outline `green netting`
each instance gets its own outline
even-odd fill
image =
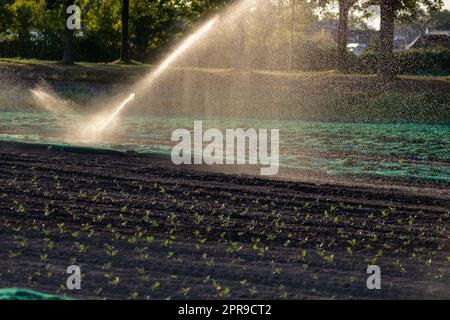
[[[0,300],[70,300],[69,298],[51,295],[46,294],[29,290],[17,289],[18,288],[14,288],[10,289],[0,289]]]

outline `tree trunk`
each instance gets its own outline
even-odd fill
[[[129,22],[129,0],[122,0],[122,25],[121,46],[121,54],[120,58],[121,62],[128,63],[130,62],[129,45],[129,26],[128,28]]]
[[[338,65],[337,67],[339,71],[344,73],[348,71],[347,51],[348,31],[348,27],[349,13],[351,5],[348,0],[339,0],[339,15],[338,38],[338,60],[337,58]]]
[[[66,18],[65,22],[64,20],[65,32],[65,45],[63,55],[62,63],[67,64],[72,64],[73,62],[73,35],[74,31],[69,29],[66,25],[67,19],[67,15],[66,11],[69,6],[74,5],[74,0],[68,0],[64,3],[66,4],[63,9],[64,9],[64,15]]]
[[[290,32],[289,49],[289,56],[288,67],[288,71],[292,71],[293,67],[293,56],[294,44],[295,24],[295,4],[294,0],[291,0],[291,28]]]
[[[378,68],[378,76],[385,80],[391,80],[395,78],[394,61],[393,51],[394,41],[394,31],[395,13],[394,2],[390,0],[381,0],[380,3],[381,18],[380,37],[380,42]]]

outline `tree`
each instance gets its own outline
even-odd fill
[[[438,29],[442,27],[447,26],[450,24],[450,11],[446,10],[441,10],[443,11],[434,12],[430,14],[429,21],[429,26],[434,29]]]
[[[347,52],[348,30],[349,14],[351,7],[356,4],[357,0],[339,0],[339,14],[338,37],[338,68],[340,72],[348,72],[348,63],[347,58],[348,54]]]
[[[194,0],[190,1],[180,0],[165,1],[145,0],[134,0],[130,2],[129,29],[129,42],[134,45],[130,51],[130,57],[137,60],[144,61],[151,61],[161,53],[171,41],[190,31],[190,26],[193,25],[204,16],[207,11],[213,11],[222,6],[226,5],[231,0]]]
[[[380,13],[381,17],[380,28],[380,38],[379,45],[380,43],[378,58],[378,76],[384,80],[390,80],[395,78],[393,49],[394,45],[393,41],[394,37],[395,15],[395,6],[394,1],[390,0],[380,0]]]
[[[371,4],[378,4],[380,7],[381,20],[380,29],[380,44],[378,58],[378,75],[381,79],[389,81],[395,78],[396,73],[394,67],[394,57],[393,50],[395,21],[396,17],[401,18],[404,20],[413,19],[423,6],[427,8],[427,11],[434,12],[440,9],[443,4],[442,0],[379,0],[375,2],[371,2]]]
[[[65,27],[65,43],[63,56],[62,63],[65,64],[72,64],[73,62],[73,37],[74,31],[66,26]],[[65,2],[65,6],[63,6],[64,12],[66,13],[67,8],[70,6],[75,4],[75,0],[66,0]],[[67,19],[67,15],[64,15],[66,18]],[[66,23],[65,21],[64,26]]]
[[[121,42],[121,54],[120,58],[121,62],[128,63],[130,62],[129,37],[129,0],[122,0],[122,16],[121,14],[122,20]]]
[[[10,9],[8,3],[0,3],[0,34],[6,31],[11,24],[12,22],[12,14],[10,11]]]
[[[406,21],[399,21],[398,26],[411,26],[418,30],[422,32],[437,30],[441,29],[444,30],[448,30],[450,23],[450,11],[446,10],[435,11],[429,12],[421,8],[420,8],[415,15],[414,19],[410,19]]]
[[[350,10],[359,0],[338,0],[339,11],[338,32],[338,46],[337,67],[340,72],[348,72],[348,63],[347,59],[348,55],[347,50],[348,32],[349,16]],[[324,7],[330,0],[319,0],[319,4]]]

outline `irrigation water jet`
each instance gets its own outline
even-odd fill
[[[100,113],[89,118],[89,120],[77,128],[76,134],[69,132],[68,135],[77,137],[88,143],[94,143],[104,139],[104,134],[114,121],[125,109],[130,107],[131,101],[136,97],[142,98],[148,96],[149,90],[164,73],[167,73],[169,68],[179,61],[186,58],[189,60],[189,53],[195,44],[198,50],[203,51],[202,46],[210,46],[221,32],[220,28],[215,28],[219,23],[227,28],[234,25],[246,14],[255,6],[255,0],[241,0],[235,5],[230,7],[219,15],[214,16],[202,24],[176,46],[154,69],[133,85],[131,92],[136,93],[121,101],[117,106],[113,106]],[[116,98],[111,98],[108,104],[115,104]],[[108,140],[112,137],[113,132],[108,132]],[[210,37],[211,33],[215,36]]]
[[[142,84],[138,85],[140,92],[148,88],[175,60],[194,44],[198,41],[211,29],[218,19],[218,17],[213,17],[193,34],[184,41],[163,61],[158,66],[158,67],[145,78]],[[122,102],[100,127],[97,131],[100,132],[104,131],[110,124],[119,114],[131,101],[135,99],[136,94],[132,93],[129,97]]]
[[[104,130],[113,120],[128,103],[135,99],[135,93],[132,93],[129,97],[122,102],[118,107],[109,117],[99,129],[98,131],[100,132]]]
[[[144,79],[144,83],[142,85],[142,89],[146,88],[151,85],[153,81],[157,79],[172,63],[188,49],[210,31],[211,29],[217,21],[219,17],[215,16],[207,22],[178,46],[165,60],[160,63],[156,70],[151,73]]]
[[[47,90],[36,88],[38,89],[30,89],[34,100],[36,102],[37,106],[53,113],[61,113],[70,111],[73,109],[70,103],[56,95],[56,94]]]

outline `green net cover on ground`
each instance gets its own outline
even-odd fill
[[[0,289],[0,300],[70,300],[69,298],[51,295],[46,294],[29,290],[17,289],[18,288],[14,288],[10,289]]]

